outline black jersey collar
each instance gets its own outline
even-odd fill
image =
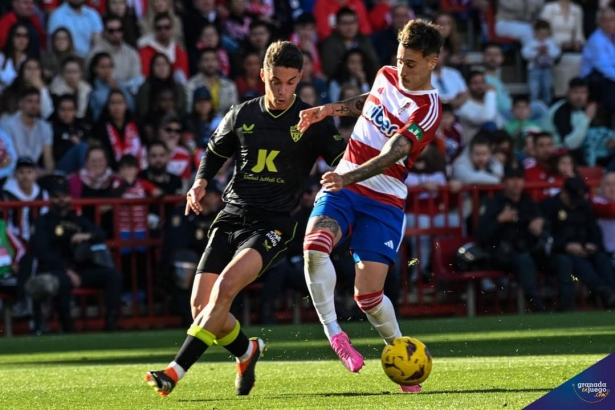
[[[267,112],[272,118],[277,119],[281,117],[286,113],[294,106],[297,101],[297,97],[296,94],[293,94],[293,101],[291,105],[285,110],[281,112],[278,114],[274,114],[268,109],[266,105],[265,96],[262,97],[260,102],[262,111]]]

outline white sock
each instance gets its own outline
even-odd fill
[[[337,321],[337,315],[335,310],[334,297],[334,293],[336,282],[336,273],[328,253],[315,250],[305,250],[304,255],[305,267],[304,271],[306,280],[313,304],[316,310],[321,323],[323,324],[325,333],[329,340],[335,335],[343,333]]]
[[[245,362],[251,357],[254,350],[254,345],[253,341],[250,341],[248,347],[247,351],[241,356],[236,358],[236,359],[239,363],[243,363]]]
[[[172,361],[167,367],[173,368],[177,375],[178,381],[180,380],[185,376],[186,372],[181,366],[174,361]]]
[[[364,311],[369,321],[376,331],[377,331],[387,344],[391,342],[395,339],[402,336],[398,323],[396,319],[395,312],[392,303],[388,297],[383,295],[382,301],[376,306],[368,310]]]

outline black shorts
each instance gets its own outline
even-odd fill
[[[287,254],[289,243],[295,238],[297,224],[289,214],[283,214],[245,208],[232,205],[227,205],[219,214],[211,226],[208,235],[208,242],[198,265],[196,273],[209,273],[220,274],[237,254],[244,249],[254,249],[261,255],[263,262],[259,276]]]

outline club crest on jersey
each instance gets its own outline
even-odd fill
[[[381,132],[389,137],[395,134],[399,130],[399,126],[395,124],[385,115],[384,108],[382,105],[374,103],[370,101],[365,111],[367,118],[376,125]]]
[[[290,127],[290,130],[291,136],[294,142],[298,142],[301,138],[303,134],[303,133],[298,130],[297,125],[294,125]]]

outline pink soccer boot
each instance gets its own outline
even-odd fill
[[[349,339],[346,333],[343,332],[332,337],[330,341],[331,346],[340,359],[348,370],[352,372],[357,372],[364,366],[364,358],[358,351],[353,348]]]

